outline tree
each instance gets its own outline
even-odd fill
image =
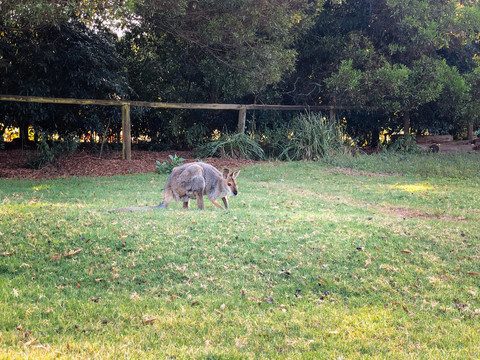
[[[87,1],[75,0],[0,0],[0,31],[4,33],[8,31],[31,31],[38,30],[46,26],[58,26],[70,20],[75,20],[83,22],[90,26],[95,25],[100,25],[105,22],[112,24],[124,25],[126,21],[130,18],[132,11],[137,0],[91,0]]]
[[[447,0],[354,0],[344,3],[328,1],[316,24],[306,38],[306,47],[300,50],[298,74],[309,81],[297,92],[310,95],[305,100],[314,103],[318,101],[356,107],[361,114],[369,113],[361,127],[371,129],[376,125],[383,128],[396,127],[395,120],[400,118],[405,134],[409,132],[413,122],[416,131],[428,128],[422,120],[421,112],[434,104],[436,109],[448,111],[449,121],[461,122],[469,90],[461,71],[472,71],[470,55],[464,50],[475,43],[480,25],[480,19],[477,2],[462,2]],[[455,62],[448,58],[447,53],[459,57]],[[384,118],[378,123],[379,116]],[[314,51],[308,47],[314,46]]]
[[[114,38],[112,34],[90,30],[81,22],[69,22],[58,26],[47,26],[35,31],[10,32],[0,37],[0,71],[5,75],[0,78],[0,93],[36,96],[105,99],[128,98],[132,92],[128,84],[122,61],[115,51]],[[32,125],[47,131],[55,131],[61,134],[72,132],[102,131],[104,119],[119,118],[118,109],[89,107],[29,104],[17,104],[1,103],[2,123],[19,126],[25,136],[25,129]]]
[[[139,4],[137,10],[144,33],[153,34],[160,40],[167,34],[189,51],[196,58],[198,66],[202,69],[204,81],[212,84],[225,77],[230,82],[234,82],[235,86],[221,86],[230,90],[222,97],[241,96],[250,93],[258,93],[268,85],[278,83],[284,74],[294,69],[296,52],[293,46],[294,42],[303,31],[312,25],[312,19],[320,9],[322,1],[297,0],[291,1],[273,0],[239,0],[225,1],[213,0],[160,2],[151,0]]]
[[[192,2],[178,1],[164,2],[146,1],[138,5],[136,11],[139,21],[121,40],[120,49],[127,61],[133,87],[143,100],[178,102],[242,102],[243,97],[260,93],[270,85],[278,83],[283,75],[294,70],[296,54],[294,42],[304,30],[313,24],[313,19],[322,3],[318,1],[298,0],[286,2],[279,0],[270,1],[236,0],[232,1],[202,0]],[[236,121],[236,114],[224,112],[190,112],[145,110],[141,115],[142,128],[148,131],[151,138],[174,143],[183,142],[193,146],[194,139],[202,140],[205,135],[216,129],[223,129],[225,123],[230,128]]]

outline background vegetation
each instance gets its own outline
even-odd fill
[[[261,1],[245,0],[225,1],[207,0],[191,1],[179,0],[164,2],[145,0],[59,1],[23,1],[3,0],[0,12],[0,93],[7,94],[109,99],[113,98],[136,99],[148,101],[335,105],[349,108],[337,116],[345,121],[345,132],[359,145],[377,145],[380,133],[394,133],[403,130],[418,133],[449,134],[465,138],[467,127],[478,129],[480,74],[478,59],[480,20],[479,1],[451,0],[359,0],[345,1],[329,0]],[[135,109],[133,113],[133,136],[149,136],[155,149],[194,148],[210,140],[216,130],[224,134],[235,131],[236,112]],[[25,139],[29,126],[51,133],[104,134],[117,138],[120,127],[119,109],[100,107],[0,103],[1,131],[10,124],[19,127]],[[251,112],[247,120],[248,134],[258,142],[277,133],[279,127],[286,126],[292,121],[292,113]],[[122,31],[119,39],[114,31]]]

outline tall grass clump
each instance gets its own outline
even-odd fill
[[[261,160],[265,158],[264,152],[260,145],[256,141],[245,134],[241,133],[234,134],[224,134],[219,139],[199,146],[195,151],[196,156],[200,158],[211,157],[222,157],[240,159],[244,159]]]
[[[349,147],[346,143],[344,134],[339,124],[335,121],[324,118],[321,113],[305,113],[294,118],[290,126],[288,138],[279,157],[282,160],[287,160],[291,161],[300,160],[306,160],[315,161],[321,159],[329,158],[349,151]]]

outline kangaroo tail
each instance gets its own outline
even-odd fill
[[[117,212],[142,211],[149,210],[151,210],[159,209],[160,208],[165,207],[161,205],[157,205],[159,206],[150,207],[146,206],[147,207],[130,207],[115,209],[107,211],[110,213]]]

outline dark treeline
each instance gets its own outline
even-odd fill
[[[394,134],[404,130],[411,133],[451,134],[462,139],[477,129],[480,123],[480,73],[479,62],[480,6],[476,0],[292,0],[171,0],[100,0],[96,1],[30,0],[25,1],[1,0],[0,12],[0,93],[14,95],[177,102],[335,105],[355,109],[337,113],[348,135],[359,145],[377,145],[380,133]],[[118,134],[120,130],[120,109],[109,107],[0,103],[0,136],[6,126],[17,126],[25,136],[29,125],[39,131],[64,135],[76,133]],[[193,148],[208,140],[216,130],[222,133],[236,130],[237,113],[229,111],[197,111],[136,108],[132,112],[133,136],[146,136],[161,148]],[[254,111],[248,113],[247,130],[256,139],[272,137],[292,119],[294,112]]]

